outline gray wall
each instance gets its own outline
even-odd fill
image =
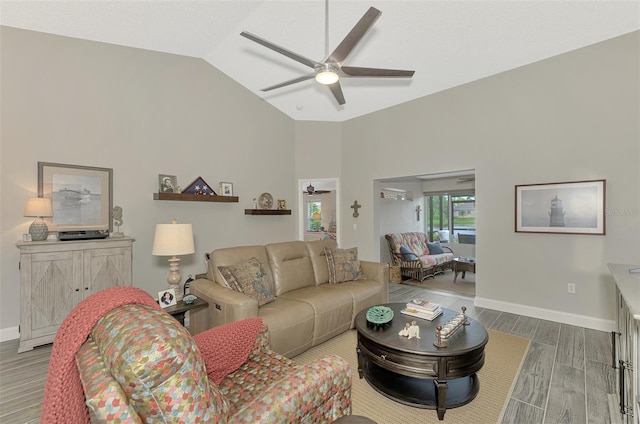
[[[344,220],[343,244],[359,246],[363,256],[377,257],[380,251],[374,192],[370,181],[377,179],[469,169],[476,170],[477,256],[478,263],[476,304],[600,328],[609,328],[613,314],[612,280],[606,266],[607,262],[640,263],[640,215],[639,32],[630,34],[346,122],[343,128],[343,163],[367,163],[357,169],[343,167],[343,194],[348,200],[358,198],[362,206],[358,230],[351,230],[352,217]],[[514,233],[514,186],[520,184],[573,181],[606,178],[607,224],[607,236],[535,234]],[[567,294],[567,282],[576,284],[576,294]]]
[[[266,191],[293,206],[296,198],[294,179],[294,132],[293,121],[200,59],[173,55],[2,27],[1,38],[1,106],[2,110],[0,187],[2,191],[1,217],[0,330],[15,327],[19,322],[19,251],[14,245],[28,229],[32,219],[21,216],[27,198],[37,195],[37,161],[114,168],[114,204],[122,206],[125,215],[121,231],[134,237],[134,285],[155,294],[165,286],[168,269],[167,258],[151,256],[155,223],[169,223],[173,219],[194,225],[196,254],[180,259],[183,282],[189,274],[204,272],[203,253],[218,247],[289,240],[295,238],[295,216],[246,216],[243,210],[251,207],[251,199]],[[215,188],[222,181],[233,183],[239,203],[152,201],[159,173],[177,175],[179,184],[184,187],[199,176]]]
[[[606,270],[606,262],[640,262],[640,170],[638,32],[343,123],[294,122],[200,59],[190,58],[2,27],[0,83],[2,126],[0,130],[0,340],[17,336],[19,291],[18,250],[15,245],[32,221],[22,216],[25,201],[37,193],[37,161],[106,167],[114,169],[114,203],[124,208],[123,232],[134,237],[134,284],[154,294],[166,284],[167,260],[151,256],[154,226],[174,219],[194,224],[197,254],[181,259],[183,275],[203,272],[202,253],[218,247],[297,239],[297,209],[292,216],[268,217],[246,216],[242,213],[262,191],[295,205],[301,200],[296,181],[311,178],[338,178],[342,246],[358,246],[364,260],[380,258],[379,221],[373,180],[463,169],[476,169],[478,240],[477,302],[505,310],[512,309],[597,328],[608,325],[613,317],[612,282]],[[579,180],[607,178],[607,205],[610,210],[606,237],[513,233],[513,193],[515,184]],[[152,201],[158,173],[177,174],[181,186],[200,176],[215,187],[221,181],[233,181],[238,204]],[[359,218],[351,217],[353,200],[363,205]],[[576,283],[576,295],[566,294],[566,283]]]

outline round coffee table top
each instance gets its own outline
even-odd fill
[[[448,356],[468,353],[484,346],[488,341],[488,334],[484,326],[467,316],[469,324],[461,327],[453,336],[448,339],[446,348],[439,348],[434,345],[436,338],[436,326],[445,324],[459,312],[443,308],[443,314],[431,321],[402,314],[401,310],[407,306],[403,303],[391,303],[379,306],[388,306],[394,311],[394,317],[390,323],[380,326],[370,324],[366,319],[366,309],[358,313],[355,319],[355,326],[360,336],[373,341],[377,344],[388,348],[418,355],[437,356]],[[400,336],[399,332],[405,327],[405,323],[414,321],[420,328],[420,339]]]

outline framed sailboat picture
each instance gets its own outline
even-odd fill
[[[42,162],[38,162],[38,196],[51,199],[53,208],[53,217],[45,220],[51,232],[70,231],[86,231],[99,230],[112,232],[113,193],[112,192],[113,170],[109,168],[103,168]]]

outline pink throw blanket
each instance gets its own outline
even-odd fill
[[[238,369],[247,359],[262,327],[262,318],[249,318],[241,321],[233,322],[218,326],[198,334],[193,337],[203,357],[209,379],[217,385],[221,383],[227,375]]]
[[[46,382],[44,400],[41,417],[41,423],[52,424],[89,423],[89,416],[85,401],[84,393],[78,370],[75,363],[75,355],[86,340],[97,321],[113,309],[126,304],[144,304],[162,310],[151,296],[141,289],[125,286],[120,286],[103,290],[87,298],[75,307],[65,319],[58,331],[55,338]]]

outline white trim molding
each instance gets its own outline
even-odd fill
[[[19,338],[19,327],[17,326],[13,326],[15,327],[12,327],[0,329],[0,342],[3,342]]]
[[[494,310],[522,315],[581,327],[608,332],[615,331],[615,322],[616,321],[565,312],[507,302],[484,298],[476,297],[474,303],[475,306]]]

